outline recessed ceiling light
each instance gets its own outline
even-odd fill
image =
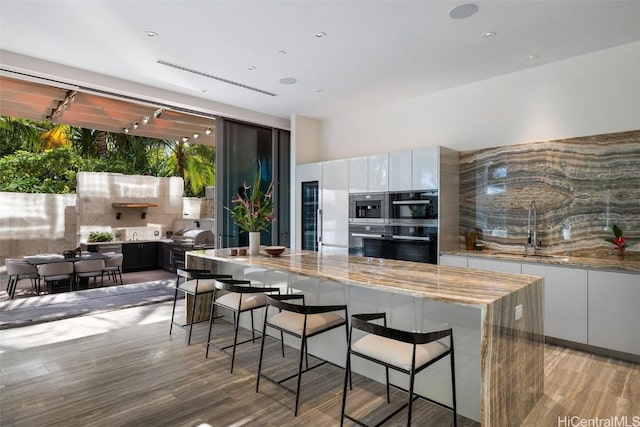
[[[158,37],[158,34],[156,32],[152,31],[146,31],[145,34],[149,37]]]
[[[487,32],[483,33],[482,37],[485,38],[492,38],[496,36],[496,32],[492,32],[494,31],[490,32]]]
[[[315,35],[315,37],[319,38],[323,38],[326,37],[326,33],[324,32],[316,32]]]
[[[256,70],[256,67],[254,66],[248,66],[248,68],[247,66],[248,70],[252,71]]]
[[[451,19],[464,19],[469,17],[475,14],[478,10],[478,6],[474,4],[468,3],[470,4],[463,4],[455,7],[449,10],[448,14]]]
[[[286,84],[289,85],[294,84],[298,81],[295,78],[291,77],[284,77],[286,78],[282,78],[278,81],[282,84]]]
[[[539,55],[535,54],[527,56],[527,60],[530,60],[531,61],[539,59]]]

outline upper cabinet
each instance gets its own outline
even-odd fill
[[[389,153],[382,154],[349,158],[349,193],[383,192],[388,191],[389,167]]]
[[[389,156],[387,152],[382,154],[368,156],[368,185],[367,190],[370,192],[383,192],[388,191],[389,169]]]
[[[389,153],[389,191],[408,191],[412,190],[412,150],[405,150],[403,151],[398,151]]]
[[[366,155],[361,157],[351,158],[349,160],[349,193],[363,193],[368,191],[368,159]]]
[[[389,191],[403,191],[426,190],[438,189],[439,161],[439,147],[426,147],[410,150],[397,151],[389,153]]]
[[[439,158],[438,151],[438,147],[425,147],[427,148],[412,149],[412,190],[421,190],[438,189]]]

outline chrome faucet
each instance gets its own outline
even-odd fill
[[[541,249],[541,245],[537,239],[537,212],[536,208],[535,201],[531,201],[531,203],[528,212],[528,219],[527,240],[525,244],[525,249],[524,256],[528,255],[528,250],[530,246],[533,250],[533,255],[536,255],[537,250]]]

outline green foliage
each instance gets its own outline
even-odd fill
[[[51,128],[50,124],[32,121],[25,119],[18,119],[4,116],[0,116],[0,157],[11,154],[19,150],[38,151],[41,143],[39,136]]]
[[[207,186],[215,185],[215,148],[194,144],[100,131],[54,124],[47,121],[37,122],[31,120],[0,116],[0,191],[35,193],[74,193],[76,189],[76,174],[81,171],[92,172],[114,172],[126,174],[149,175],[163,177],[176,176],[183,177],[185,184],[185,195],[193,197],[203,197]],[[70,147],[60,148],[56,141],[69,142]]]
[[[274,207],[272,199],[272,191],[274,183],[273,180],[264,192],[261,189],[262,182],[259,169],[260,169],[260,164],[252,185],[248,185],[245,180],[242,194],[238,194],[232,201],[233,205],[232,208],[225,207],[230,213],[232,220],[243,230],[249,232],[257,232],[268,228],[271,222],[275,221],[274,212]]]
[[[111,232],[90,232],[87,241],[90,242],[109,242],[113,240],[114,236]]]

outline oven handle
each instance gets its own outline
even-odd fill
[[[394,235],[393,234],[392,239],[397,240],[402,240],[421,241],[425,241],[430,242],[428,241],[433,241],[433,238],[428,236],[426,237],[412,236],[408,236]]]
[[[385,236],[381,234],[376,234],[358,233],[351,233],[351,236],[354,237],[372,238],[376,238],[381,239],[385,238]]]
[[[402,200],[400,201],[393,201],[392,204],[395,205],[418,205],[431,204],[431,200]]]

